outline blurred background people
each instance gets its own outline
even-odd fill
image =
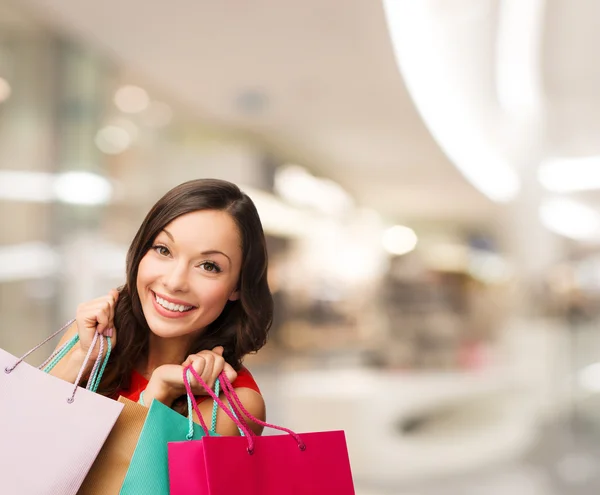
[[[358,495],[514,494],[519,495],[593,494],[600,488],[597,450],[600,433],[600,336],[597,329],[600,291],[600,119],[600,65],[596,60],[598,4],[591,0],[458,0],[311,1],[195,2],[0,0],[0,346],[19,355],[72,317],[77,305],[123,283],[126,249],[152,200],[185,180],[211,176],[238,183],[256,202],[266,232],[271,265],[269,279],[277,303],[270,344],[245,361],[263,389],[270,421],[301,430],[346,429]]]

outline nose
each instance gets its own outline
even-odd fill
[[[168,270],[163,279],[163,285],[169,293],[184,292],[188,290],[188,275],[187,264],[182,262],[171,263]]]

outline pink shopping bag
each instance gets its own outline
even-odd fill
[[[225,375],[220,374],[221,387],[234,411],[230,411],[190,366],[189,370],[219,405],[244,433],[245,437],[205,437],[200,440],[173,442],[168,444],[170,491],[171,495],[230,495],[236,493],[247,495],[355,495],[344,431],[334,431],[297,434],[285,428],[265,423],[250,415],[244,408]],[[242,418],[240,411],[253,421],[264,426],[286,432],[285,435],[255,436]],[[190,397],[196,407],[195,401],[184,370],[184,380]],[[201,425],[207,431],[206,425]]]
[[[77,386],[81,377],[81,371],[74,385],[21,361],[38,346],[20,359],[0,348],[0,494],[5,495],[75,495],[123,408],[123,404]],[[87,365],[91,352],[97,341],[103,342],[103,337],[96,334],[82,368]],[[92,373],[93,378],[100,362],[98,358]],[[46,340],[58,334],[62,329]]]

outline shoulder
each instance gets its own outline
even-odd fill
[[[261,394],[249,388],[236,388],[235,391],[246,412],[252,416],[264,422],[266,418],[266,407],[265,402]],[[243,411],[242,414],[243,418],[250,428],[258,435],[262,434],[263,427],[260,425],[253,422]],[[229,421],[232,432],[231,434],[237,434],[237,428],[233,422]]]
[[[235,389],[239,389],[246,388],[254,391],[260,395],[261,392],[256,381],[248,369],[243,366],[239,371],[237,377],[232,384]]]
[[[262,421],[265,421],[266,415],[266,408],[264,400],[261,394],[249,388],[236,388],[235,392],[244,408],[252,416]],[[224,411],[218,410],[217,417],[216,430],[219,435],[224,436],[238,436],[239,432],[237,426]],[[200,401],[198,408],[204,419],[207,425],[211,420],[213,405],[213,400],[209,399]],[[242,412],[242,417],[255,434],[260,435],[264,427],[250,420],[246,414]],[[220,398],[229,411],[230,408],[229,403],[224,394],[221,393]],[[193,419],[197,420],[196,412]]]
[[[245,409],[253,416],[261,421],[265,421],[266,417],[266,404],[256,381],[248,369],[242,366],[235,381],[232,384],[236,393]],[[263,427],[251,421],[248,417],[244,415],[247,423],[254,432],[259,435],[262,433]]]

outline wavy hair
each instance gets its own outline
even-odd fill
[[[220,345],[224,347],[223,357],[234,369],[239,370],[244,356],[259,349],[265,344],[273,315],[273,299],[267,283],[268,258],[264,233],[258,213],[252,200],[235,185],[229,182],[215,179],[200,179],[184,183],[167,192],[151,209],[142,223],[129,248],[126,261],[126,284],[119,289],[120,293],[115,310],[114,323],[118,333],[118,343],[111,356],[99,390],[103,395],[112,396],[119,390],[129,388],[132,369],[148,356],[150,329],[144,316],[136,284],[139,264],[152,245],[159,232],[171,222],[182,215],[201,210],[220,210],[230,214],[238,228],[242,246],[242,262],[238,285],[240,296],[237,301],[228,301],[221,314],[199,334],[188,350],[189,355]]]

